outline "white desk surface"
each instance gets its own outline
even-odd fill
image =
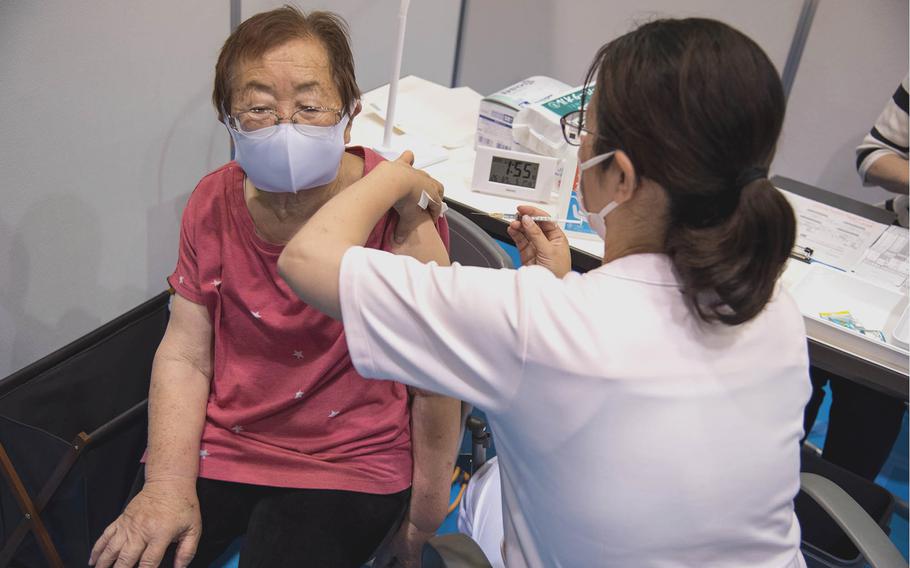
[[[471,191],[471,182],[475,157],[473,141],[464,146],[447,150],[448,160],[428,166],[425,170],[444,185],[446,198],[483,212],[514,212],[516,207],[523,202],[512,199],[484,194]],[[890,346],[869,346],[870,340],[854,337],[818,324],[816,314],[809,315],[804,312],[808,337],[820,345],[844,353],[857,360],[866,362],[871,366],[861,372],[874,373],[882,369],[904,376],[908,376],[908,359],[902,352],[895,354]],[[367,110],[352,122],[352,144],[373,147],[381,146],[383,134],[384,120],[376,114]],[[583,238],[569,237],[571,248],[598,259],[602,258],[603,246],[602,241]],[[782,276],[782,284],[790,289],[802,280],[808,268],[805,263],[791,260]],[[557,215],[557,204],[534,204],[552,215]],[[366,93],[363,98],[371,97],[371,93]],[[463,115],[466,109],[458,109]]]

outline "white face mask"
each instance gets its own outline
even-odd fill
[[[345,146],[344,134],[349,118],[346,114],[337,125],[329,127],[283,123],[247,133],[228,127],[235,146],[235,158],[256,188],[264,191],[293,193],[327,184],[336,178]]]
[[[583,189],[580,175],[579,182],[579,186],[577,194],[580,212],[584,215],[588,224],[601,239],[605,239],[606,229],[605,217],[619,205],[614,200],[605,205],[598,213],[593,213],[587,210],[584,203]],[[579,164],[579,169],[582,172],[608,159],[615,154],[615,150],[591,158]]]

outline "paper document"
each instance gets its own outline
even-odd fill
[[[468,87],[450,88],[413,76],[400,79],[394,121],[395,128],[407,133],[415,134],[446,148],[457,148],[473,143],[477,120],[479,106],[482,96]],[[386,112],[389,89],[387,85],[373,90],[363,96],[364,110],[373,112],[384,119]]]
[[[792,206],[797,218],[797,230],[796,245],[813,249],[813,258],[821,262],[849,272],[856,268],[866,252],[886,230],[887,226],[854,214],[781,190]]]
[[[877,284],[901,288],[906,292],[908,285],[908,274],[910,270],[908,263],[908,252],[910,252],[910,238],[908,238],[908,229],[896,226],[890,226],[885,231],[866,252],[854,271],[857,276]]]

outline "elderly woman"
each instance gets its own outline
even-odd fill
[[[233,140],[237,159],[203,178],[189,200],[182,221],[178,264],[169,281],[175,292],[170,323],[155,357],[149,403],[149,434],[144,487],[96,543],[89,562],[100,567],[157,566],[172,543],[176,543],[175,566],[209,566],[238,536],[247,535],[240,556],[240,566],[355,567],[368,560],[386,536],[396,531],[383,555],[387,563],[411,564],[422,543],[444,518],[458,430],[459,402],[414,391],[392,381],[365,381],[353,368],[341,324],[300,301],[277,274],[276,262],[285,244],[322,205],[377,166],[382,158],[365,148],[345,148],[360,103],[345,23],[330,13],[316,12],[306,15],[287,7],[250,17],[226,40],[217,62],[213,101]],[[448,237],[444,224],[414,231],[424,213],[409,208],[401,215],[389,210],[374,226],[366,246],[422,258],[423,229],[431,231],[434,242]]]

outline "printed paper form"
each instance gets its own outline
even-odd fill
[[[792,206],[797,218],[797,230],[796,245],[813,249],[813,258],[819,261],[842,269],[849,272],[857,266],[865,253],[885,231],[887,226],[789,192],[781,190]]]
[[[867,251],[855,269],[855,275],[880,285],[891,286],[900,288],[906,293],[908,288],[908,274],[910,270],[908,263],[908,253],[910,253],[910,235],[907,228],[895,226],[890,226],[886,230]]]

